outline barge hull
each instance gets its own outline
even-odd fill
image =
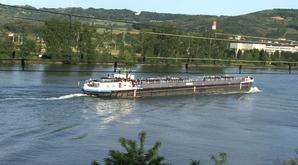
[[[238,83],[234,84],[225,84],[207,85],[203,85],[205,86],[200,85],[173,87],[150,88],[137,89],[133,90],[121,91],[113,91],[109,93],[86,93],[89,94],[94,95],[100,97],[123,98],[140,98],[145,97],[166,96],[187,95],[206,95],[213,94],[234,93],[245,93],[249,91],[252,85],[252,83],[247,83],[239,84],[241,83]]]

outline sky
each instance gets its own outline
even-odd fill
[[[262,10],[268,9],[279,8],[294,9],[298,9],[298,0],[0,0],[0,3],[4,4],[15,5],[30,5],[39,8],[45,7],[50,8],[55,8],[62,7],[60,8],[71,7],[78,7],[87,8],[91,7],[95,8],[116,9],[127,9],[132,10],[138,12],[142,11],[146,11],[164,13],[187,14],[197,15],[200,14],[215,15],[219,16],[221,15],[232,16],[245,14]]]

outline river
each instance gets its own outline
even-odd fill
[[[0,73],[0,164],[27,165],[39,164],[50,165],[72,164],[77,165],[89,164],[93,160],[103,161],[110,149],[122,149],[118,141],[119,137],[124,137],[137,140],[139,132],[143,130],[147,132],[146,148],[153,146],[154,142],[158,140],[162,142],[160,154],[166,157],[166,162],[179,165],[188,164],[193,160],[201,160],[201,164],[211,164],[209,155],[225,151],[228,155],[228,163],[232,165],[262,165],[277,164],[276,162],[293,158],[296,156],[295,152],[298,147],[298,91],[297,84],[298,80],[297,71],[293,71],[292,75],[287,74],[287,70],[261,69],[243,69],[243,75],[250,75],[255,78],[254,91],[247,94],[229,94],[198,96],[183,96],[161,97],[134,99],[104,99],[83,95],[77,85],[77,81],[104,76],[106,71],[113,71],[112,66],[93,66],[79,65],[75,66],[59,65],[30,65],[27,72],[17,71],[11,71],[21,69],[16,65],[2,65]],[[144,77],[162,75],[171,75],[194,78],[202,75],[196,73],[216,74],[237,72],[237,68],[198,68],[191,70],[192,74],[183,73],[183,67],[162,67],[136,66],[136,77]],[[82,72],[87,70],[95,72]]]

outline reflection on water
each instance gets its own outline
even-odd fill
[[[84,104],[88,106],[88,108],[95,111],[96,115],[97,115],[101,118],[102,122],[102,123],[106,124],[110,123],[114,121],[118,121],[119,120],[130,113],[135,110],[135,103],[136,103],[134,99],[106,99],[94,98],[94,99],[84,102]]]

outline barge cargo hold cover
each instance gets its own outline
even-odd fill
[[[246,93],[251,89],[254,79],[248,76],[244,77],[226,76],[213,76],[203,77],[199,79],[189,79],[173,77],[160,77],[141,79],[135,79],[134,75],[125,73],[127,74],[114,74],[113,76],[103,77],[99,80],[95,79],[86,80],[83,84],[82,89],[83,93],[96,96],[103,97],[130,98],[161,96],[185,95],[200,94],[209,94],[232,93]]]

